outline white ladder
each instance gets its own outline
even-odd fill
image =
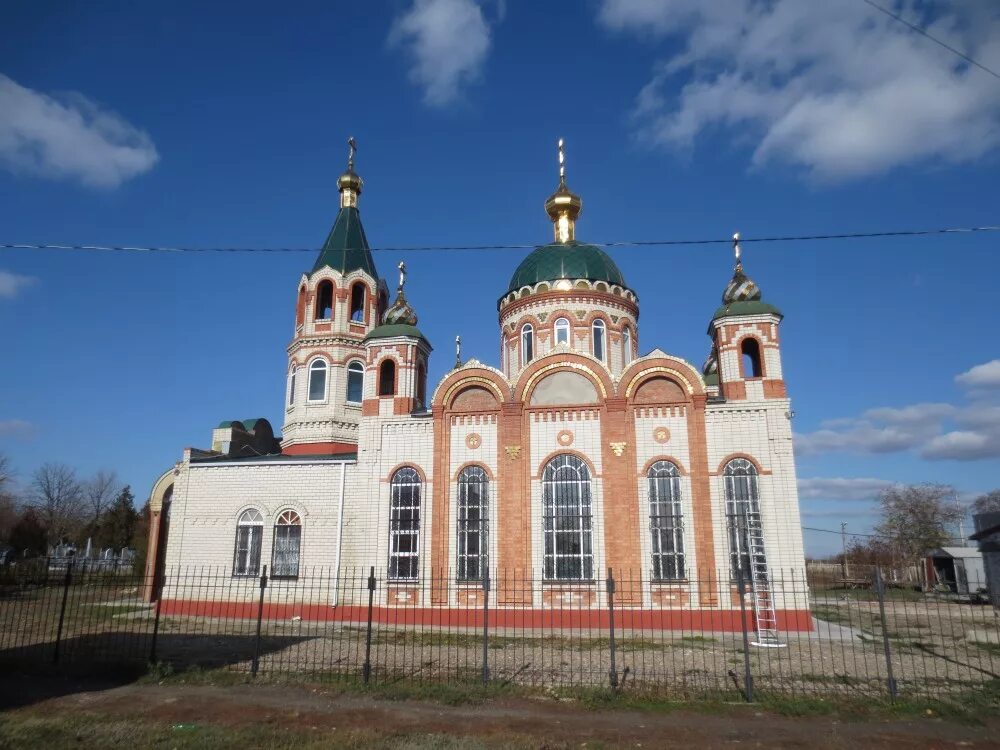
[[[777,622],[773,594],[765,550],[762,526],[759,511],[748,507],[745,515],[749,547],[748,552],[751,576],[751,601],[757,634],[757,638],[751,644],[760,647],[779,648],[785,646],[778,639]]]

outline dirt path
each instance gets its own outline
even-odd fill
[[[793,718],[763,714],[751,707],[734,707],[720,716],[681,711],[659,713],[616,710],[589,710],[573,703],[535,699],[499,699],[483,705],[447,706],[428,702],[376,700],[362,696],[325,693],[321,688],[262,685],[128,685],[97,689],[68,688],[57,690],[48,685],[21,684],[0,686],[0,706],[12,711],[46,715],[94,714],[119,719],[139,718],[169,724],[208,724],[225,727],[287,727],[333,734],[346,730],[375,730],[404,736],[408,734],[446,734],[462,740],[518,741],[539,748],[575,748],[596,745],[641,748],[738,746],[742,747],[863,748],[999,747],[1000,720],[989,719],[984,726],[961,725],[933,719],[848,722],[829,717]]]

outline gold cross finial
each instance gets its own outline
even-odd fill
[[[352,137],[349,137],[347,142],[349,147],[348,171],[353,171],[354,167],[354,161],[356,150],[356,142],[352,135]]]
[[[739,232],[733,234],[732,243],[733,241],[733,249],[737,267],[741,267],[741,249],[739,244],[740,234]]]
[[[565,184],[565,164],[564,145],[564,141],[561,137],[558,141],[558,154],[559,168],[560,184]]]
[[[406,279],[406,269],[405,262],[401,261],[397,266],[400,274],[398,290],[397,291],[402,294]]]

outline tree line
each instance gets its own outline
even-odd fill
[[[85,548],[89,538],[93,549],[134,549],[141,554],[145,548],[148,523],[148,507],[137,512],[130,486],[120,484],[115,471],[101,470],[89,477],[80,477],[74,469],[62,463],[46,463],[32,473],[22,488],[15,483],[13,467],[7,457],[0,453],[0,546],[7,545],[13,549],[12,559],[49,555],[59,545],[72,545],[79,549]]]

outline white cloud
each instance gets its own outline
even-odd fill
[[[859,418],[829,420],[821,424],[821,429],[811,433],[796,435],[795,449],[802,455],[836,451],[848,451],[868,453],[887,453],[913,449],[924,444],[940,432],[943,420],[957,412],[956,406],[940,403],[920,403],[901,408],[886,407],[868,410]]]
[[[958,384],[968,388],[1000,388],[1000,359],[995,359],[985,363],[974,366],[969,370],[956,376],[955,380]]]
[[[0,269],[0,299],[13,299],[22,289],[35,283],[38,280],[33,277],[21,275]]]
[[[160,158],[149,135],[133,126],[114,112],[107,110],[80,94],[67,94],[58,98],[24,87],[0,73],[0,165],[13,172],[59,179],[76,180],[87,186],[110,188],[151,169]]]
[[[734,0],[722,3],[699,0],[603,0],[598,21],[611,31],[680,41],[680,51],[662,62],[637,97],[634,115],[640,139],[652,145],[688,149],[708,130],[718,130],[751,147],[754,166],[780,162],[799,167],[818,179],[835,180],[857,178],[924,161],[956,163],[972,161],[1000,146],[1000,88],[994,78],[861,2],[816,2],[812,0]],[[1000,4],[970,3],[931,14],[928,4],[903,0],[901,15],[972,57],[1000,65]]]
[[[394,20],[389,36],[389,46],[403,46],[412,58],[413,66],[410,71],[410,78],[424,90],[424,102],[431,106],[443,107],[458,99],[463,86],[478,80],[491,46],[491,29],[484,16],[482,8],[475,0],[414,0],[412,7]],[[502,1],[498,7],[498,16],[502,17],[506,6]]]
[[[18,419],[9,419],[7,420],[0,420],[0,437],[25,438],[33,436],[35,431],[34,425],[24,420]]]
[[[814,499],[836,501],[864,501],[876,499],[879,493],[883,490],[894,485],[892,481],[874,478],[838,478],[803,478],[798,480],[798,486],[799,494],[802,499]]]

